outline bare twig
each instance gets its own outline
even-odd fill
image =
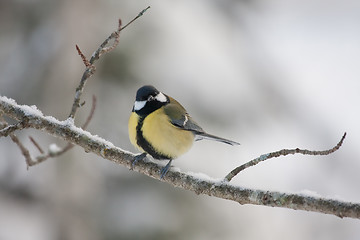
[[[87,129],[88,126],[94,115],[94,114],[96,107],[97,100],[95,95],[93,95],[92,98],[92,106],[89,114],[85,122],[82,126],[82,129],[85,129],[83,130]]]
[[[0,123],[2,128],[0,131],[0,136],[10,136],[13,142],[20,148],[21,152],[26,160],[27,168],[38,164],[48,159],[48,158],[57,157],[63,154],[69,150],[74,146],[72,143],[68,143],[65,147],[55,152],[49,150],[46,155],[41,147],[33,137],[29,137],[30,140],[39,151],[43,155],[37,156],[34,160],[31,156],[29,150],[25,147],[14,133],[14,131],[19,130],[30,127],[28,120],[25,115],[22,120],[15,124],[8,126],[8,123],[0,116]],[[96,98],[93,94],[92,101],[92,106],[89,114],[85,122],[82,127],[83,129],[87,128],[94,115],[96,107]]]
[[[318,197],[308,196],[301,194],[284,193],[272,191],[266,191],[241,187],[232,185],[228,182],[199,177],[188,173],[183,173],[170,169],[166,176],[162,180],[176,187],[189,190],[199,194],[203,194],[233,201],[243,204],[251,204],[287,208],[297,210],[302,210],[330,214],[343,218],[344,217],[355,218],[360,219],[360,204]],[[5,98],[0,97],[0,109],[9,116],[20,121],[26,117],[29,121],[29,127],[41,130],[76,145],[83,147],[86,152],[92,152],[102,157],[131,169],[135,155],[116,147],[111,143],[71,125],[66,121],[62,122],[57,120],[52,117],[47,117],[37,113],[25,116],[26,112],[22,106],[18,105],[13,101],[9,101]],[[146,159],[137,162],[133,170],[153,178],[161,180],[159,173],[163,166],[149,161]]]
[[[18,122],[18,123],[11,125],[6,124],[6,126],[0,130],[0,137],[5,137],[13,133],[17,130],[20,130],[25,128],[26,124],[23,123],[25,122]]]
[[[31,167],[33,162],[30,154],[30,153],[26,147],[25,149],[25,147],[20,141],[15,134],[11,133],[10,136],[10,137],[14,143],[18,144],[17,145],[20,149],[22,153],[25,158],[27,165],[27,169],[30,165]]]
[[[32,159],[30,153],[26,147],[22,144],[18,138],[14,133],[16,130],[20,130],[25,128],[29,126],[26,124],[28,119],[24,116],[23,120],[17,123],[12,125],[8,125],[8,124],[1,115],[0,117],[0,121],[2,129],[0,131],[0,137],[3,136],[10,136],[10,137],[15,144],[19,147],[24,157],[28,168],[32,163]]]
[[[33,137],[29,136],[29,138],[30,140],[39,151],[41,154],[44,154],[44,152],[42,148],[40,146],[35,140]]]
[[[118,27],[117,31],[113,32],[109,37],[107,42],[108,42],[112,39],[114,39],[113,45],[106,47],[107,43],[101,46],[103,46],[100,50],[98,55],[95,57],[99,58],[102,54],[112,51],[117,46],[119,42],[120,32],[123,29],[121,28],[122,22],[120,18],[118,21]]]
[[[106,53],[114,49],[118,45],[119,41],[120,32],[144,14],[150,7],[148,7],[143,10],[132,20],[121,29],[121,20],[119,20],[119,25],[117,30],[110,34],[110,35],[99,47],[92,55],[89,61],[86,58],[77,45],[76,48],[83,61],[85,64],[86,68],[84,72],[79,85],[76,89],[73,105],[70,113],[68,118],[74,118],[76,112],[79,107],[80,99],[87,80],[89,78],[93,75],[96,69],[93,65],[96,60],[104,53]],[[106,47],[113,38],[114,42],[111,47]]]
[[[273,158],[281,156],[286,156],[286,155],[299,153],[305,155],[326,155],[330,154],[334,152],[340,148],[346,136],[346,131],[336,146],[330,149],[322,151],[310,151],[310,150],[295,148],[297,149],[282,149],[282,150],[266,154],[261,155],[261,156],[250,161],[236,168],[229,173],[225,178],[226,181],[231,181],[233,177],[234,177],[243,170],[247,168],[255,165],[263,161]]]
[[[123,27],[120,29],[122,30],[129,26],[131,24],[140,17],[149,9],[150,9],[150,6],[148,6],[148,7],[144,9],[133,19]]]
[[[87,59],[85,55],[83,54],[78,45],[76,45],[76,49],[81,58],[82,58],[83,62],[86,67],[90,67],[91,65],[91,64]]]
[[[55,153],[49,153],[50,157],[60,154],[69,149],[75,144],[84,148],[85,152],[92,152],[104,158],[127,167],[150,177],[164,181],[174,186],[192,191],[198,194],[204,194],[230,200],[235,201],[241,204],[251,204],[310,211],[331,214],[340,217],[348,217],[360,219],[360,204],[295,194],[265,191],[234,186],[225,181],[213,180],[208,177],[204,178],[172,170],[170,170],[164,178],[160,179],[160,170],[164,167],[146,159],[139,161],[134,167],[132,164],[136,156],[133,154],[116,147],[111,143],[89,133],[75,126],[72,121],[61,121],[49,116],[45,116],[39,112],[35,111],[29,114],[25,106],[16,104],[15,101],[0,96],[0,112],[23,123],[23,127],[30,128],[39,129],[64,140],[69,143],[66,147]],[[119,28],[108,38],[92,56],[89,62],[77,46],[77,49],[87,68],[84,73],[80,84],[76,91],[74,104],[70,114],[70,118],[74,118],[77,109],[80,105],[80,97],[82,93],[86,79],[92,75],[95,70],[93,66],[94,61],[104,52],[111,51],[118,42],[119,32],[143,14],[149,8],[146,8],[128,24],[121,28],[119,23]],[[284,150],[260,156],[259,158],[249,162],[249,166],[255,165],[261,161],[275,157],[298,153],[314,155],[327,155],[337,150],[341,145],[345,137],[345,133],[338,145],[331,149],[326,151],[313,151],[297,149]],[[6,130],[15,143],[18,144],[22,152],[26,159],[28,166],[41,162],[49,157],[46,155],[39,156],[36,161],[32,161],[29,151],[24,147],[13,133],[13,130]],[[93,98],[93,106],[89,116],[83,127],[86,128],[93,115],[95,108],[95,98]],[[111,39],[115,39],[113,45],[107,48],[105,47]],[[239,172],[248,167],[248,166],[241,168]],[[231,181],[232,176],[227,180]],[[32,142],[37,145],[35,140]],[[41,151],[40,147],[37,148]]]

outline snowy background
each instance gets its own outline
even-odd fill
[[[284,148],[329,149],[338,142],[345,131],[349,133],[342,148],[332,155],[323,157],[303,156],[291,156],[274,159],[246,170],[233,180],[234,184],[247,187],[290,192],[314,192],[322,196],[360,203],[360,147],[360,80],[360,2],[356,0],[310,1],[291,0],[217,1],[206,0],[192,1],[70,0],[1,0],[0,5],[0,94],[13,98],[20,104],[36,105],[45,114],[65,120],[70,112],[75,90],[85,68],[75,49],[76,43],[88,57],[116,27],[118,17],[127,22],[150,4],[151,9],[139,20],[122,32],[118,48],[97,62],[97,72],[88,82],[82,99],[87,103],[78,113],[77,126],[81,125],[89,112],[92,94],[97,95],[98,103],[94,118],[88,130],[125,149],[135,152],[127,137],[127,122],[137,89],[144,84],[151,84],[180,101],[194,118],[208,132],[241,142],[241,146],[235,147],[208,141],[197,142],[191,150],[172,164],[184,171],[201,172],[215,178],[223,177],[233,168],[262,154]],[[324,239],[360,239],[359,220],[343,219],[328,215],[250,205],[246,206],[181,190],[131,171],[88,153],[77,147],[62,156],[26,170],[25,161],[18,148],[7,138],[0,138],[0,240],[97,239]],[[44,147],[51,143],[66,144],[38,131],[30,130],[17,134],[30,147],[29,135],[33,136]]]

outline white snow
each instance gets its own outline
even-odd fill
[[[219,183],[223,181],[223,178],[213,178],[209,176],[204,173],[198,172],[199,173],[189,172],[184,173],[190,175],[193,177],[201,181],[213,182],[214,183]]]
[[[78,127],[77,127],[67,119],[68,120],[66,120],[60,123],[63,125],[70,128],[70,130],[71,130],[78,133],[80,135],[84,135],[89,138],[95,141],[103,143],[103,144],[108,146],[110,148],[114,148],[115,146],[110,142],[102,138],[97,135],[94,135],[89,132]]]
[[[92,135],[91,133],[80,128],[76,126],[75,126],[73,118],[69,118],[63,121],[61,121],[51,116],[44,116],[42,112],[34,105],[30,106],[26,105],[18,105],[15,100],[12,99],[4,96],[0,96],[0,101],[4,102],[10,105],[13,105],[22,110],[26,116],[32,116],[36,118],[40,118],[45,120],[55,125],[60,125],[64,127],[68,128],[73,131],[80,135],[84,135],[90,139],[101,143],[105,145],[110,148],[116,148],[113,143],[110,142],[96,135]],[[55,151],[55,152],[59,150],[57,146],[53,144],[49,146],[49,151]],[[120,150],[130,154],[132,153],[125,151],[122,149]]]
[[[0,101],[6,102],[13,105],[16,104],[17,104],[15,100],[7,97],[5,96],[0,96]]]
[[[48,149],[50,153],[51,154],[55,154],[62,150],[61,148],[54,143],[53,143],[51,144],[50,144]]]
[[[44,117],[47,121],[52,123],[55,124],[62,124],[62,121],[60,121],[57,119],[51,116],[48,116]]]
[[[23,110],[26,116],[30,116],[34,115],[43,116],[43,114],[40,110],[39,111],[35,105],[28,106],[26,105],[21,105],[21,107]]]
[[[321,195],[314,191],[305,189],[303,191],[302,189],[299,193],[299,195],[306,196],[314,197],[316,198],[320,198],[321,196]]]
[[[42,112],[40,110],[39,111],[35,105],[27,106],[29,105],[21,105],[17,104],[17,102],[13,99],[9,98],[5,96],[0,96],[0,101],[2,101],[8,103],[10,105],[15,105],[20,108],[21,108],[25,115],[28,116],[35,115],[39,116],[43,116]]]
[[[70,126],[74,126],[75,124],[74,123],[74,119],[70,117],[62,122],[65,123],[63,124]]]
[[[342,197],[338,195],[322,195],[314,191],[305,189],[298,192],[299,195],[312,197],[317,198],[321,198],[330,199],[342,202],[347,202],[348,200],[343,197]]]

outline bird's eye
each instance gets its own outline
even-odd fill
[[[152,101],[156,99],[151,95],[150,95],[147,100],[148,101]]]

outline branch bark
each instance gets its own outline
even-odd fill
[[[251,204],[278,207],[316,212],[335,215],[341,218],[346,217],[360,219],[360,204],[299,194],[285,193],[246,188],[232,185],[225,180],[217,180],[198,174],[183,173],[170,169],[166,176],[161,180],[177,187],[195,192],[197,194],[203,194],[233,201],[243,204]],[[50,116],[44,116],[41,112],[26,105],[18,105],[14,100],[0,96],[0,111],[7,116],[19,121],[24,128],[31,128],[38,129],[59,138],[82,147],[87,152],[91,152],[111,161],[153,178],[160,180],[160,175],[159,173],[163,166],[150,161],[146,158],[132,167],[132,162],[136,155],[115,146],[112,143],[79,128],[75,126],[71,118],[64,121],[60,121]]]
[[[4,96],[0,96],[0,114],[17,120],[17,123],[10,125],[0,118],[0,137],[5,137],[9,135],[11,138],[19,147],[26,160],[27,166],[32,166],[54,155],[51,151],[45,156],[40,146],[32,139],[33,143],[43,155],[36,158],[33,162],[29,152],[15,135],[16,131],[31,128],[40,130],[68,142],[68,145],[62,150],[57,152],[59,155],[73,146],[77,145],[83,148],[87,153],[91,152],[111,161],[148,176],[168,183],[176,187],[192,191],[198,194],[203,194],[233,201],[243,204],[251,204],[287,208],[297,210],[302,210],[330,214],[340,217],[347,217],[360,219],[360,204],[328,199],[300,194],[285,193],[245,188],[233,185],[228,182],[241,171],[248,167],[270,158],[290,154],[298,153],[314,155],[319,155],[331,153],[340,147],[345,135],[335,148],[325,151],[312,151],[297,149],[283,150],[269,154],[265,154],[243,165],[236,168],[222,180],[211,179],[203,174],[196,174],[184,173],[170,169],[164,178],[160,179],[160,172],[163,167],[145,158],[132,165],[136,155],[114,146],[112,143],[79,128],[74,125],[74,120],[77,109],[81,106],[80,100],[86,81],[95,71],[94,63],[103,53],[107,53],[115,48],[119,42],[119,32],[145,13],[149,7],[142,11],[131,21],[121,29],[121,21],[119,21],[118,29],[107,38],[93,54],[89,62],[78,46],[76,48],[86,67],[79,85],[76,91],[73,105],[68,119],[64,121],[60,121],[51,116],[44,116],[36,107],[24,105],[19,105],[15,101]],[[84,127],[85,129],[92,116],[95,105]],[[107,47],[110,40],[114,40],[113,44]]]
[[[338,143],[338,144],[332,148],[327,150],[321,151],[302,149],[297,148],[295,149],[283,149],[279,151],[273,152],[266,154],[264,154],[234,169],[228,174],[226,175],[225,179],[226,181],[230,181],[238,174],[242,171],[259,163],[263,161],[282,156],[285,156],[291,154],[315,155],[328,155],[338,150],[341,146],[346,136],[346,131]]]

